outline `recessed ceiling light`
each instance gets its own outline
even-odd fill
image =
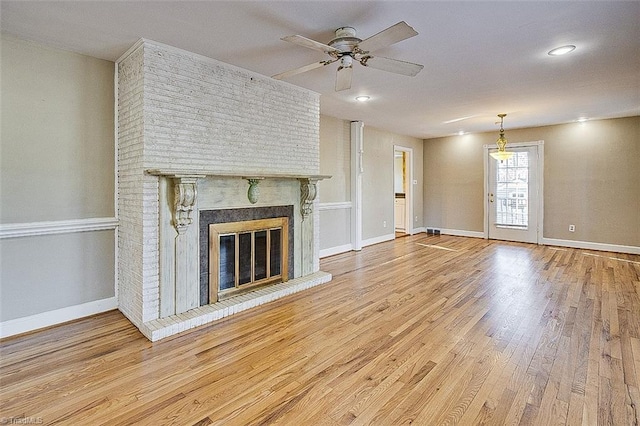
[[[581,117],[576,120],[581,123],[588,121],[587,120],[589,119],[586,117]]]
[[[565,55],[566,54],[572,52],[577,47],[574,45],[567,45],[556,48],[555,48],[548,52],[548,55],[555,56]]]
[[[357,96],[355,99],[360,102],[365,102],[371,99],[370,98],[369,96]]]
[[[464,135],[465,134],[463,130],[461,130],[456,134],[460,135]]]

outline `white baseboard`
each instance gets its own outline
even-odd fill
[[[425,230],[428,228],[424,227],[419,227],[417,228],[413,228],[412,234],[410,235],[414,235],[420,233],[424,233],[428,232]]]
[[[320,250],[319,257],[322,258],[327,257],[338,254],[344,253],[353,250],[353,246],[350,244],[346,244],[344,245],[338,246]]]
[[[640,254],[640,247],[610,244],[591,242],[546,238],[542,238],[541,244],[546,245],[566,247],[583,249],[612,252],[634,254]]]
[[[58,324],[107,311],[112,310],[117,308],[117,298],[111,297],[82,304],[68,307],[33,315],[26,317],[0,322],[0,338],[3,338],[23,333]]]
[[[368,239],[362,241],[362,245],[363,247],[380,243],[388,241],[395,239],[395,233],[384,235],[381,236]]]
[[[477,238],[485,238],[484,232],[476,231],[459,230],[453,229],[440,229],[441,234],[456,236],[468,237]]]

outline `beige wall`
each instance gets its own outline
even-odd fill
[[[423,191],[422,187],[423,153],[423,140],[379,130],[365,123],[364,129],[363,184],[363,224],[362,237],[364,242],[394,234],[394,145],[413,149],[413,168],[414,178],[418,183],[414,186],[414,206],[413,217],[418,217],[413,226],[417,228],[423,227]],[[350,121],[321,115],[320,124],[320,173],[334,176],[329,180],[320,183],[320,203],[351,202],[350,163]],[[321,210],[320,221],[321,250],[349,244],[351,231],[351,209],[341,209]]]
[[[509,143],[544,140],[544,238],[640,247],[640,116],[524,129],[505,130]],[[482,232],[484,200],[483,144],[495,144],[497,132],[425,140],[424,149],[425,179],[425,226],[449,229]],[[573,233],[568,231],[568,224],[575,224],[577,230]]]
[[[2,199],[1,223],[28,222],[114,216],[114,143],[113,86],[114,64],[107,61],[45,47],[2,35],[1,66],[1,112],[2,116],[1,141],[1,170],[0,191]]]
[[[320,181],[319,186],[319,202],[325,205],[320,207],[319,215],[320,223],[320,249],[324,250],[351,245],[351,208],[347,206],[351,201],[351,185],[350,122],[346,120],[320,115],[320,174],[330,175],[331,179]],[[343,203],[342,205],[323,210],[327,203]]]
[[[37,227],[44,222],[51,222],[114,217],[114,63],[45,47],[37,44],[1,35],[1,74],[0,189],[0,223],[5,227],[20,224]],[[114,230],[7,238],[0,239],[0,322],[102,299],[114,296]]]
[[[363,239],[369,239],[394,233],[394,201],[395,197],[394,178],[394,167],[395,163],[394,150],[395,146],[410,148],[412,153],[413,180],[418,183],[410,185],[413,187],[413,209],[412,216],[414,229],[423,227],[423,140],[412,137],[396,134],[374,128],[365,124],[364,137],[364,154],[363,215]],[[407,162],[407,174],[410,166]],[[382,226],[386,221],[386,227]]]
[[[333,202],[347,202],[351,200],[351,191],[350,176],[351,170],[350,163],[351,159],[350,150],[350,122],[346,120],[320,115],[320,173],[324,175],[331,175],[331,179],[325,181],[321,181],[319,185],[319,192],[320,202],[324,203]]]
[[[424,189],[425,227],[431,227],[469,231],[483,231],[483,202],[484,198],[483,167],[483,144],[494,142],[493,135],[470,135],[424,140]]]

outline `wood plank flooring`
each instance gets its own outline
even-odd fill
[[[441,424],[638,425],[640,397],[640,256],[549,247],[457,237],[419,234],[321,260],[321,269],[333,274],[334,281],[237,315],[189,333],[150,344],[117,310],[0,342],[0,422],[84,425],[271,425],[437,425]]]

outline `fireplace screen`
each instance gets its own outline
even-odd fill
[[[281,281],[287,281],[288,261],[288,218],[285,217],[209,225],[210,246],[210,265],[209,296],[210,302],[216,301],[258,286]]]

